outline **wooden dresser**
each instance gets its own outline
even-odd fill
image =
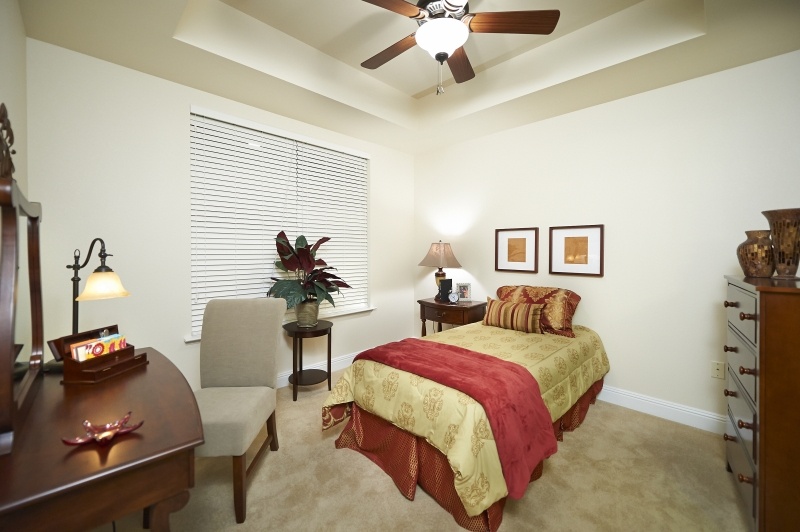
[[[727,313],[727,337],[724,350],[727,354],[727,384],[724,393],[728,400],[728,421],[725,435],[727,465],[732,474],[755,530],[797,530],[797,513],[800,502],[800,396],[800,281],[789,281],[766,278],[748,278],[725,276],[728,284],[725,306]]]

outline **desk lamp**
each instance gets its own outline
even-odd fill
[[[123,286],[117,274],[105,264],[106,258],[113,255],[107,253],[103,239],[95,238],[91,243],[86,260],[80,265],[80,252],[77,248],[74,252],[74,264],[65,266],[73,271],[73,276],[71,280],[73,284],[73,299],[72,334],[78,334],[78,305],[80,301],[98,300],[129,296],[130,294]],[[80,278],[78,274],[79,270],[87,266],[94,246],[98,241],[101,247],[98,255],[101,263],[88,278],[83,292],[78,296]]]
[[[435,267],[439,269],[435,274],[435,281],[438,290],[442,280],[446,279],[446,274],[443,269],[444,267],[455,268],[462,267],[455,257],[450,244],[441,242],[441,240],[437,243],[432,243],[427,254],[418,265],[422,266]],[[438,291],[435,300],[440,301],[440,295]]]
[[[91,243],[86,259],[81,265],[80,260],[80,252],[77,248],[74,252],[74,263],[65,267],[73,270],[73,276],[71,280],[73,284],[72,324],[72,335],[78,334],[78,306],[80,301],[107,299],[119,297],[126,297],[131,294],[123,287],[117,274],[105,264],[106,257],[113,255],[106,253],[104,241],[96,237]],[[88,278],[83,293],[79,294],[79,284],[80,278],[77,273],[88,264],[95,244],[99,242],[101,247],[98,255],[101,263]],[[63,363],[60,355],[51,347],[55,360],[49,362],[44,365],[44,372],[63,373]]]

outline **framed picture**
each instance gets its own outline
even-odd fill
[[[603,277],[604,273],[604,225],[584,225],[575,226],[550,227],[549,258],[549,270],[551,274],[582,275]]]
[[[515,228],[513,229],[496,229],[495,242],[495,271],[515,271],[537,273],[538,269],[538,228]]]
[[[471,300],[471,283],[456,283],[456,289],[460,300]]]

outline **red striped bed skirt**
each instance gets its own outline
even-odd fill
[[[336,448],[349,448],[357,451],[369,458],[391,477],[402,494],[413,501],[417,484],[451,514],[460,527],[476,532],[496,531],[502,521],[505,498],[498,501],[480,515],[468,516],[454,486],[454,475],[445,455],[422,438],[406,432],[387,421],[359,408],[353,403],[350,418],[336,441]],[[597,396],[603,388],[603,379],[594,383],[586,393],[559,419],[553,423],[553,430],[558,440],[563,442],[563,433],[574,430],[582,423],[591,404],[595,403]],[[531,482],[542,476],[544,462],[540,462],[531,476]]]

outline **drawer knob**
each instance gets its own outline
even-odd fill
[[[754,320],[756,319],[756,315],[742,312],[740,312],[739,317],[740,321]]]
[[[756,369],[752,368],[744,368],[743,366],[739,366],[739,371],[740,375],[748,375],[755,376],[757,372],[756,373]]]
[[[735,346],[729,346],[725,345],[723,348],[723,351],[726,352],[731,352],[736,353],[738,352],[738,348]]]
[[[741,420],[738,420],[737,423],[738,428],[742,429],[753,430],[754,430],[754,424],[745,422]]]
[[[723,391],[725,397],[737,397],[737,393],[738,392],[726,389]]]
[[[743,474],[738,474],[738,481],[741,483],[745,483],[753,485],[755,480],[751,477],[744,476]]]
[[[725,433],[723,436],[724,441],[728,441],[735,442],[737,441],[737,438],[735,436],[731,436]]]
[[[739,304],[738,302],[724,301],[724,307],[727,308],[738,308]]]

